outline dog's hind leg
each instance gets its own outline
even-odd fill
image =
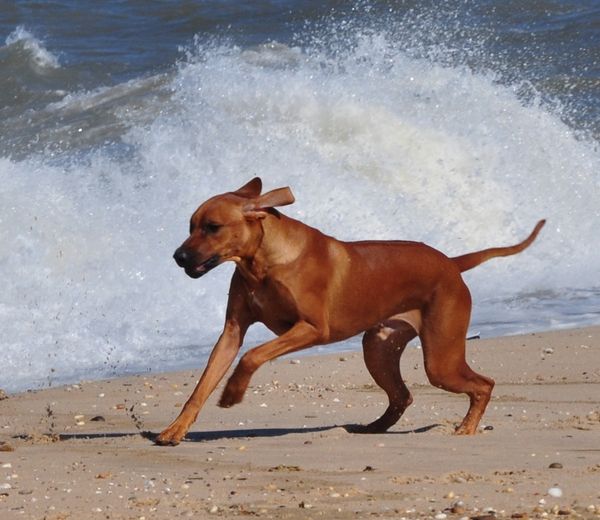
[[[416,329],[405,320],[393,318],[365,332],[363,339],[363,354],[366,365],[375,382],[386,392],[389,400],[388,407],[382,416],[373,422],[365,426],[353,428],[356,433],[379,433],[384,432],[396,423],[413,400],[411,394],[402,378],[400,368],[400,358],[408,342],[417,335]]]
[[[493,380],[472,370],[466,362],[465,349],[465,339],[470,316],[471,300],[467,287],[462,282],[446,286],[440,292],[443,296],[432,303],[424,316],[421,334],[426,373],[432,385],[450,392],[468,394],[470,401],[469,410],[456,430],[456,434],[474,434],[489,402],[494,384]]]

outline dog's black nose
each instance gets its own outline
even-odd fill
[[[173,256],[173,257],[176,262],[178,266],[183,267],[187,266],[190,259],[189,255],[184,249],[180,247],[175,252]]]

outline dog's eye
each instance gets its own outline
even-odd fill
[[[203,230],[205,234],[214,234],[218,232],[221,229],[222,225],[212,222],[208,222],[203,225]]]

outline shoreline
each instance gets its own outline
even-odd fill
[[[156,447],[142,432],[160,432],[177,414],[194,387],[201,369],[124,377],[19,393],[0,401],[0,451],[0,468],[0,512],[3,518],[146,518],[259,516],[266,518],[420,518],[507,517],[520,518],[569,517],[600,518],[600,364],[600,326],[469,341],[466,357],[473,368],[497,381],[478,435],[465,437],[451,435],[467,409],[467,397],[432,388],[425,379],[420,348],[406,349],[402,359],[402,371],[415,401],[389,433],[372,435],[350,434],[345,426],[370,422],[382,413],[388,400],[371,379],[358,352],[307,355],[270,362],[256,373],[243,403],[227,410],[216,407],[219,389],[211,396],[185,441],[178,447]]]

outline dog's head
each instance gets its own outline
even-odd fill
[[[236,191],[214,196],[202,204],[193,214],[190,221],[190,235],[174,253],[175,262],[192,278],[198,278],[221,263],[230,260],[238,261],[252,255],[258,246],[262,237],[261,219],[265,218],[274,207],[287,205],[294,202],[294,196],[289,188],[280,188],[261,195],[262,185],[261,179],[256,177]]]

